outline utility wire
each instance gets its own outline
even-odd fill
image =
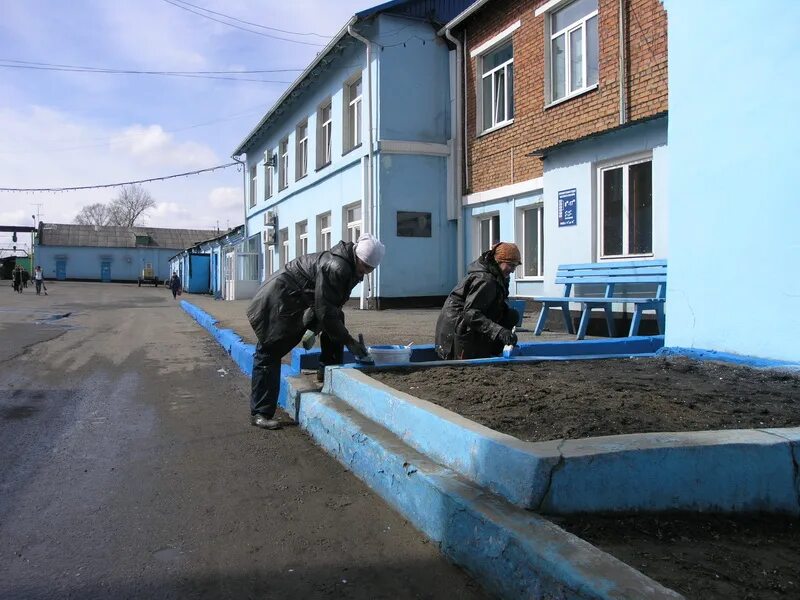
[[[239,19],[230,15],[218,12],[192,4],[183,0],[174,0],[182,5],[186,5],[203,11],[245,24],[264,29],[289,34],[301,36],[315,36],[325,38],[331,38],[334,36],[318,34],[311,32],[297,32],[266,26],[259,24]]]
[[[172,1],[173,0],[162,0],[165,2],[186,11],[222,24],[244,31],[265,37],[273,39],[311,46],[323,47],[327,44],[322,44],[297,40],[276,36],[240,26],[229,22],[218,19],[207,14],[202,13]]]
[[[10,188],[0,187],[0,192],[27,192],[31,193],[40,192],[61,192],[120,187],[127,185],[144,183],[167,180],[182,177],[196,175],[201,173],[210,172],[238,165],[240,163],[233,162],[208,168],[182,173],[165,176],[133,181],[105,184],[69,187],[49,188]]]
[[[58,67],[67,70],[98,72],[123,73],[128,74],[158,74],[173,75],[244,74],[278,73],[291,72],[298,72],[304,70],[302,68],[262,69],[255,70],[219,71],[167,71],[145,70],[123,69],[52,63],[0,58],[0,62],[14,63],[24,65],[33,65],[43,67]]]
[[[132,71],[105,69],[92,69],[70,68],[24,65],[0,64],[0,68],[6,68],[69,72],[103,73],[104,74],[126,74],[159,75],[189,78],[251,82],[267,83],[288,84],[292,82],[281,80],[269,80],[239,77],[233,77],[195,74],[174,72],[156,72]]]

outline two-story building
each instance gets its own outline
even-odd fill
[[[455,145],[463,167],[461,228],[464,261],[468,263],[497,240],[516,241],[522,251],[523,263],[512,278],[511,294],[522,298],[562,291],[553,281],[558,264],[667,257],[667,16],[661,0],[479,0],[453,19],[439,32],[456,47],[462,129]]]
[[[432,305],[441,301],[454,285],[457,272],[456,231],[459,197],[455,188],[456,170],[452,150],[456,113],[451,109],[454,85],[449,43],[436,32],[469,4],[466,0],[395,0],[354,15],[289,88],[234,151],[234,159],[246,155],[246,231],[249,247],[263,250],[262,279],[301,254],[329,249],[341,239],[355,241],[362,232],[375,233],[388,248],[381,266],[353,292],[363,307],[421,302]]]

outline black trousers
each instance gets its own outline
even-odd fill
[[[251,383],[251,392],[250,407],[251,415],[261,414],[270,419],[274,417],[280,392],[281,370],[281,359],[300,342],[304,330],[301,330],[296,336],[280,344],[265,345],[260,342],[256,345]],[[344,343],[335,341],[324,332],[320,336],[321,351],[320,358],[320,366],[342,364],[344,348]]]

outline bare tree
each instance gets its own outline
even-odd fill
[[[133,184],[122,187],[117,197],[113,199],[109,207],[109,224],[124,227],[134,227],[143,215],[149,210],[155,207],[156,203],[148,191],[142,186],[138,184]]]
[[[74,223],[82,225],[91,225],[104,226],[109,224],[111,216],[110,211],[108,206],[102,203],[95,203],[83,207],[74,219]]]

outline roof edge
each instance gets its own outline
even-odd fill
[[[245,149],[270,117],[274,114],[277,109],[290,95],[307,76],[335,47],[347,34],[348,28],[359,21],[359,17],[355,14],[348,21],[323,49],[318,53],[316,57],[284,92],[246,137],[239,144],[231,156],[233,158],[245,153]]]
[[[444,35],[445,31],[449,29],[452,29],[488,3],[491,0],[477,0],[440,29],[436,34],[440,36]]]

